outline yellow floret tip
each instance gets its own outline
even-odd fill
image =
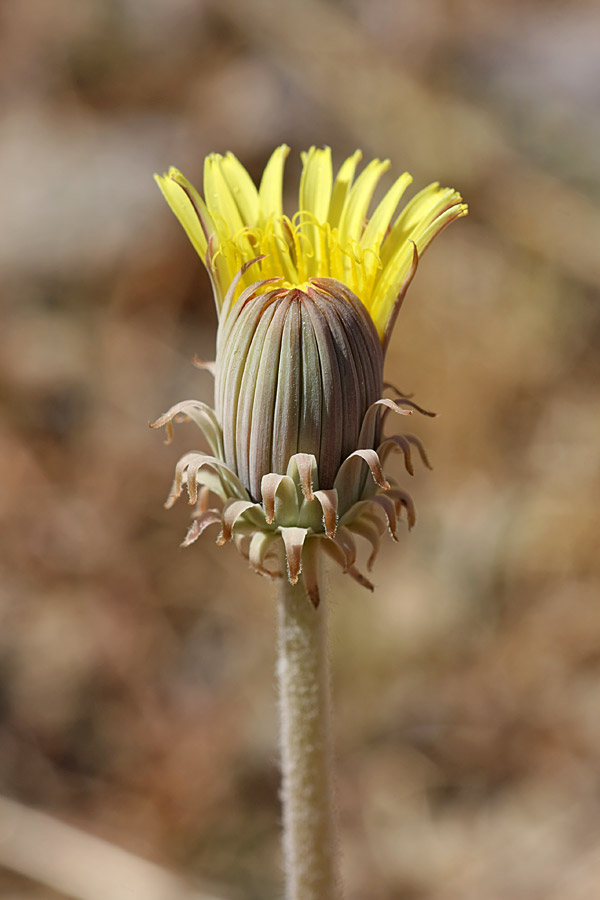
[[[369,216],[373,194],[383,174],[390,168],[389,160],[372,160],[355,179],[356,169],[363,154],[358,150],[344,162],[334,180],[330,147],[312,148],[303,153],[297,212],[290,218],[283,213],[283,170],[290,148],[283,144],[273,152],[257,189],[245,168],[232,153],[208,155],[204,164],[204,199],[175,167],[155,180],[211,274],[218,308],[235,276],[244,264],[257,257],[264,257],[239,280],[238,292],[257,280],[280,278],[286,287],[302,287],[312,278],[329,277],[342,282],[361,299],[372,317],[382,341],[398,297],[413,272],[415,262],[434,239],[449,223],[469,212],[458,191],[433,183],[421,190],[394,217],[402,196],[413,180],[407,172],[400,175]]]

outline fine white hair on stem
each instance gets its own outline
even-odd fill
[[[333,790],[329,672],[326,622],[327,602],[323,601],[315,608],[301,579],[295,586],[281,578],[279,590],[278,629],[278,673],[281,743],[284,866],[286,873],[286,900],[341,900],[341,889],[337,869],[338,853]]]

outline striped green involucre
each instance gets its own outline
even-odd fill
[[[262,477],[269,473],[285,473],[291,456],[299,452],[315,455],[321,488],[331,488],[341,464],[357,447],[365,412],[382,394],[383,352],[375,325],[363,304],[349,289],[331,278],[314,279],[305,289],[277,289],[258,294],[248,288],[225,313],[220,322],[216,363],[215,405],[223,433],[225,464],[236,473],[254,500],[259,500]],[[376,419],[365,446],[374,447],[378,440]]]

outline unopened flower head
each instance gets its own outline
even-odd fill
[[[168,506],[186,489],[196,513],[184,544],[192,543],[210,524],[220,524],[219,544],[232,538],[257,572],[274,576],[287,575],[294,584],[302,571],[311,598],[318,603],[316,567],[319,552],[325,552],[364,585],[372,586],[356,567],[356,535],[366,538],[372,546],[371,565],[387,525],[394,539],[403,508],[411,527],[415,512],[410,496],[385,477],[382,468],[392,450],[402,452],[407,470],[412,473],[412,448],[429,464],[418,438],[410,433],[381,437],[386,415],[424,411],[406,397],[382,398],[384,356],[403,297],[426,247],[445,226],[468,211],[458,192],[430,184],[397,213],[399,203],[412,178],[401,174],[369,216],[374,190],[390,162],[374,160],[355,178],[361,155],[359,150],[344,162],[334,180],[330,150],[313,148],[302,154],[298,212],[289,217],[283,213],[282,190],[284,162],[289,151],[285,145],[274,150],[257,188],[233,153],[208,155],[204,170],[204,199],[176,168],[155,179],[206,266],[211,279],[219,320],[216,356],[214,410],[199,401],[180,402],[154,424],[170,427],[173,420],[192,419],[204,431],[211,453],[189,453],[179,461]],[[210,494],[220,498],[221,508],[210,505]]]

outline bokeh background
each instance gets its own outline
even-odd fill
[[[440,416],[411,422],[430,450],[435,469],[410,480],[420,519],[414,532],[382,550],[373,596],[340,575],[332,575],[332,655],[341,837],[348,900],[594,900],[600,890],[600,304],[600,55],[600,8],[591,1],[300,0],[3,0],[0,10],[0,169],[2,175],[0,379],[1,616],[0,655],[0,895],[13,900],[212,896],[226,900],[275,900],[281,892],[273,599],[268,584],[250,573],[231,547],[217,549],[209,534],[187,551],[180,548],[190,509],[163,510],[176,459],[197,442],[192,425],[180,426],[170,447],[146,425],[178,399],[211,399],[211,376],[192,367],[191,357],[212,358],[216,319],[205,271],[151,179],[174,163],[200,186],[204,154],[232,149],[256,178],[276,143],[289,143],[288,204],[294,208],[300,149],[329,143],[338,164],[357,147],[413,173],[417,187],[437,179],[460,189],[472,210],[427,252],[403,309],[387,360],[387,376]],[[182,879],[139,892],[145,859]]]

